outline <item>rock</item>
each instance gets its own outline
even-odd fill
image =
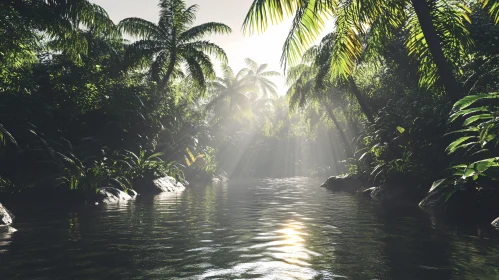
[[[425,209],[429,209],[442,206],[443,207],[446,201],[448,194],[445,187],[442,187],[438,189],[427,194],[427,196],[422,200],[418,204],[420,208]]]
[[[499,218],[496,218],[491,224],[492,226],[498,229],[499,229]]]
[[[215,184],[226,183],[228,180],[228,178],[223,175],[217,175],[212,177],[212,183]]]
[[[7,226],[13,223],[14,217],[14,215],[10,212],[0,203],[0,226]]]
[[[328,179],[320,186],[330,190],[347,191],[356,191],[360,189],[363,185],[361,181],[358,179],[354,177],[349,175],[344,175],[346,176],[333,176],[328,178]]]
[[[17,232],[17,229],[14,228],[10,226],[2,225],[4,226],[0,226],[0,233],[3,234],[11,234]],[[0,239],[2,239],[1,237]]]
[[[373,200],[380,201],[382,201],[387,200],[392,198],[392,196],[390,193],[390,192],[387,187],[383,186],[379,186],[381,187],[376,187],[371,191],[370,196]]]
[[[108,204],[113,203],[117,203],[130,200],[132,199],[132,197],[123,191],[120,190],[112,187],[107,187],[103,188],[99,188],[97,191],[97,198],[96,196],[97,202],[99,202]]]
[[[479,198],[479,193],[473,188],[468,188],[462,184],[456,185],[450,184],[448,185],[444,185],[426,195],[419,203],[419,207],[425,210],[435,210],[439,209],[444,210],[447,212],[453,212],[457,213],[464,212],[468,212],[477,210]]]
[[[178,182],[172,177],[167,176],[167,177],[160,178],[153,180],[153,184],[162,192],[172,192],[184,190],[185,188],[182,183]]]
[[[138,194],[135,190],[131,189],[128,189],[127,192],[128,196],[129,194],[133,200],[134,199],[138,196]]]
[[[185,190],[185,186],[181,183],[176,181],[176,179],[172,177],[167,176],[165,177],[152,180],[143,179],[137,182],[136,183],[134,189],[138,190],[141,193],[147,193],[158,194],[164,192],[172,192],[181,191]]]
[[[377,188],[375,187],[370,187],[372,188],[365,189],[361,191],[361,193],[363,196],[370,197],[371,193]]]
[[[375,188],[371,191],[370,196],[373,200],[378,201],[386,201],[398,199],[405,199],[407,195],[407,188],[406,188],[402,186],[394,186],[386,184],[383,185]]]

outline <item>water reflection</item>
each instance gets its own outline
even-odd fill
[[[329,193],[317,187],[319,182],[304,178],[255,181],[237,181],[205,187],[191,187],[182,193],[168,193],[155,196],[139,196],[135,202],[112,205],[87,206],[73,209],[57,206],[40,206],[34,211],[28,208],[12,209],[17,215],[16,227],[20,230],[16,234],[0,235],[0,279],[340,279],[494,279],[498,276],[499,242],[494,234],[467,235],[448,226],[444,229],[431,223],[427,215],[416,208],[393,208],[380,206],[366,200],[342,193]]]
[[[13,234],[18,230],[14,228],[9,226],[0,226],[0,254],[7,252],[7,249],[11,241],[12,235]]]

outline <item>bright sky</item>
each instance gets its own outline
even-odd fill
[[[214,21],[224,23],[230,26],[233,30],[232,34],[224,36],[215,36],[208,38],[224,49],[228,56],[230,66],[236,71],[245,67],[244,60],[247,57],[255,60],[258,64],[269,63],[269,70],[281,71],[280,63],[281,49],[288,32],[291,21],[269,28],[265,33],[260,35],[244,36],[242,30],[242,24],[251,4],[254,0],[187,0],[188,5],[196,4],[200,7],[197,16],[197,24]],[[157,6],[159,0],[92,0],[90,1],[103,7],[109,14],[112,20],[116,23],[125,18],[130,17],[138,17],[157,23],[159,10]],[[284,79],[275,78],[275,82],[280,88],[279,90],[281,95],[285,93]]]

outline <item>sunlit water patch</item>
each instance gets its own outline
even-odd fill
[[[0,234],[0,279],[421,279],[498,279],[499,242],[494,234],[483,236],[464,233],[451,227],[439,228],[427,215],[416,208],[402,209],[385,208],[365,199],[342,193],[331,193],[318,187],[320,181],[304,178],[243,180],[204,187],[191,187],[181,194],[162,194],[154,197],[142,196],[133,202],[116,205],[90,205],[73,208],[53,206],[18,205],[12,209],[17,217],[15,226],[19,232]]]

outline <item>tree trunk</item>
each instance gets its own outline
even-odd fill
[[[347,158],[352,158],[354,154],[352,148],[350,144],[350,140],[349,142],[345,132],[340,125],[334,114],[330,104],[327,102],[325,102],[325,107],[328,115],[333,122],[339,132],[341,140],[342,140],[346,155]]]
[[[164,90],[166,87],[170,78],[173,73],[175,65],[176,59],[176,52],[174,51],[173,50],[170,54],[170,61],[168,66],[167,71],[165,75],[161,81],[159,85],[159,90]]]
[[[352,91],[358,102],[361,108],[362,112],[363,112],[370,123],[374,123],[374,117],[373,113],[371,109],[367,103],[362,93],[361,93],[354,80],[350,77],[348,81],[352,90]]]
[[[351,138],[352,135],[358,135],[357,128],[357,126],[355,125],[353,120],[351,116],[348,112],[346,107],[345,106],[341,106],[340,109],[346,120],[346,126],[345,131],[349,131],[348,136],[348,138]]]
[[[455,102],[463,96],[463,90],[458,84],[453,75],[452,68],[444,55],[440,41],[440,40],[433,24],[429,8],[426,0],[411,0],[413,6],[421,26],[424,37],[428,45],[431,54],[437,67],[440,79],[444,86],[447,94],[451,101]]]
[[[172,38],[170,44],[170,59],[166,74],[165,75],[161,82],[159,90],[164,90],[166,87],[170,78],[173,73],[177,57],[177,41],[176,43],[177,35],[177,31],[175,28],[176,13],[173,10],[173,6],[168,6],[168,8],[172,10],[170,10],[171,14],[170,18],[171,30],[172,35],[171,33]]]

